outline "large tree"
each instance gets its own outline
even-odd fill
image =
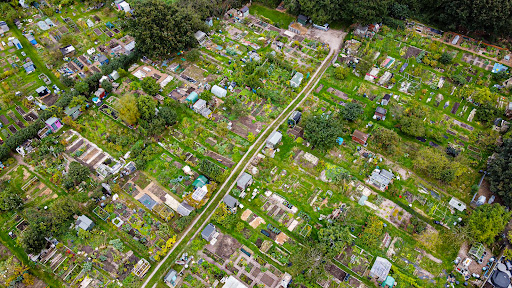
[[[137,107],[140,114],[141,118],[148,121],[154,118],[155,113],[156,103],[154,99],[150,96],[146,95],[140,95],[137,99]]]
[[[304,128],[304,137],[316,148],[323,150],[327,150],[333,147],[336,143],[336,138],[342,135],[341,130],[341,125],[339,122],[339,120],[331,115],[322,115],[320,116],[311,116],[306,118]]]
[[[372,145],[374,145],[380,148],[389,153],[394,153],[398,144],[400,140],[400,138],[396,132],[392,130],[385,128],[381,126],[377,126],[374,130],[372,134],[376,141],[372,141]]]
[[[421,137],[425,135],[425,129],[424,124],[422,120],[416,117],[412,116],[413,117],[402,117],[400,120],[401,130],[402,132],[411,136],[417,137]]]
[[[489,174],[488,178],[490,182],[490,189],[493,193],[497,193],[503,200],[507,206],[511,206],[512,202],[512,139],[506,139],[503,144],[499,149],[498,152],[490,163],[487,170]]]
[[[127,123],[131,125],[135,124],[138,120],[140,117],[140,113],[138,109],[137,100],[134,95],[130,94],[125,94],[125,95],[121,97],[117,103],[116,108],[119,112],[120,114],[120,118]]]
[[[347,120],[352,122],[356,120],[363,114],[364,110],[361,104],[357,103],[347,103],[345,107],[343,108],[342,113],[343,117]]]
[[[320,242],[326,249],[328,254],[335,256],[339,254],[348,242],[352,241],[352,238],[348,227],[342,226],[340,222],[336,222],[332,224],[322,228],[318,232],[318,238]]]
[[[10,183],[6,182],[0,183],[0,210],[7,211],[18,209],[23,206],[23,200],[21,196],[22,194],[21,190],[20,190]]]
[[[497,204],[492,205],[490,204],[484,204],[473,211],[468,220],[468,226],[475,241],[485,244],[492,244],[496,236],[504,230],[506,225],[510,219],[512,212],[507,212],[504,206]]]
[[[145,1],[135,2],[133,16],[128,21],[128,25],[131,35],[135,36],[136,44],[136,48],[143,54],[152,57],[166,57],[171,53],[188,49],[197,45],[197,41],[194,36],[195,32],[206,27],[203,21],[189,6],[183,6],[158,0],[143,0]]]
[[[160,87],[160,86],[153,77],[145,77],[141,82],[141,87],[143,90],[143,91],[152,96],[154,96],[159,93]]]

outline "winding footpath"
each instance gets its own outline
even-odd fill
[[[283,111],[260,135],[253,145],[251,145],[247,152],[232,171],[211,201],[207,205],[201,214],[196,217],[168,253],[155,268],[141,287],[143,288],[154,282],[152,287],[156,287],[159,277],[163,276],[163,271],[160,270],[164,264],[171,265],[168,261],[171,255],[181,252],[185,245],[191,242],[208,222],[212,216],[216,208],[220,205],[221,201],[229,192],[234,187],[236,180],[245,170],[254,158],[263,147],[270,134],[278,129],[280,125],[287,121],[293,111],[303,103],[317,84],[339,51],[331,49],[329,53],[304,88],[297,96]],[[154,277],[158,277],[153,281]]]

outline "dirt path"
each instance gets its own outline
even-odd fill
[[[235,167],[219,189],[217,193],[207,205],[203,211],[189,226],[180,238],[167,254],[155,268],[141,287],[146,287],[161,267],[168,259],[175,250],[193,229],[196,229],[192,237],[189,238],[189,243],[194,239],[201,230],[203,226],[207,224],[213,214],[215,208],[206,214],[212,206],[218,207],[223,197],[229,193],[236,183],[235,179],[242,174],[265,144],[265,140],[271,132],[276,131],[281,124],[284,123],[294,110],[294,109],[302,104],[319,81],[321,77],[329,66],[332,59],[339,51],[331,48],[329,53],[320,66],[312,76],[310,80],[303,90],[298,95],[268,127],[262,133]],[[196,223],[202,224],[196,228]],[[340,47],[341,43],[333,46]],[[153,287],[156,287],[158,283],[155,283]],[[227,189],[224,188],[230,183]],[[347,33],[342,33],[343,37]],[[224,194],[220,193],[225,190]],[[241,170],[242,165],[244,165]]]

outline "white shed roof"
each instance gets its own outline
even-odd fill
[[[248,287],[233,276],[229,276],[229,277],[222,288],[246,288]]]
[[[457,199],[458,198],[452,197],[450,201],[449,200],[449,205],[455,209],[462,212],[463,211],[466,209],[466,204]]]
[[[388,275],[392,265],[387,259],[381,257],[377,257],[375,262],[372,267],[370,273],[370,277],[374,277],[381,281],[384,281]]]

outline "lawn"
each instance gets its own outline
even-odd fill
[[[291,15],[277,11],[278,10],[268,8],[264,6],[257,4],[252,4],[250,7],[250,14],[255,15],[259,15],[264,17],[267,18],[272,21],[274,25],[283,28],[285,28],[289,26],[291,22],[295,21],[295,17]]]

